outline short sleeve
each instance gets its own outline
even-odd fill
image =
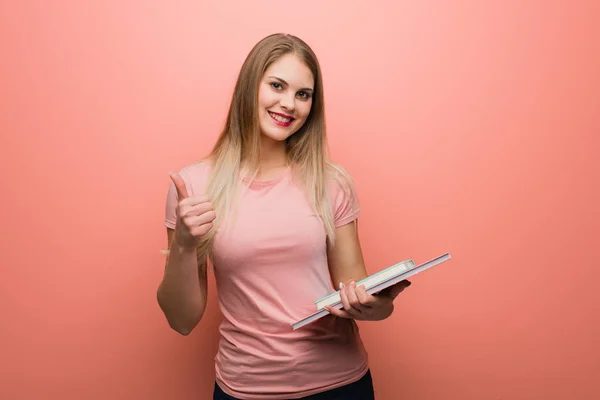
[[[166,202],[165,219],[165,226],[171,229],[175,229],[176,223],[176,208],[179,200],[175,186],[171,179],[168,189]]]
[[[208,176],[208,168],[203,162],[185,167],[179,171],[179,174],[185,183],[187,191],[190,196],[204,191],[204,187]],[[177,191],[173,182],[169,177],[169,186],[167,192],[165,207],[165,220],[164,224],[167,228],[174,229],[177,221],[176,211],[179,200]]]
[[[360,214],[360,209],[357,196],[355,191],[351,184],[343,177],[338,177],[335,179],[331,179],[328,186],[329,196],[331,202],[334,222],[336,228],[351,222],[358,218]]]

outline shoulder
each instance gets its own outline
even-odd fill
[[[355,190],[354,183],[353,179],[346,169],[342,165],[332,162],[328,162],[326,168],[326,177],[327,187],[328,191],[334,194],[341,192],[343,192],[349,195],[355,196]]]
[[[328,197],[332,210],[336,227],[340,226],[357,218],[360,213],[360,208],[353,180],[347,170],[338,164],[330,162],[327,166],[326,175]]]

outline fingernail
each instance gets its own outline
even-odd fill
[[[339,283],[339,288],[340,290],[344,288],[344,286],[342,282]]]

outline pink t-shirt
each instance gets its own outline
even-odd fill
[[[321,221],[312,211],[305,194],[294,182],[290,168],[276,179],[253,182],[242,194],[234,224],[218,231],[214,244],[214,267],[219,303],[224,319],[220,326],[221,337],[215,361],[216,381],[225,393],[241,399],[295,399],[341,386],[360,379],[368,370],[368,357],[361,340],[355,321],[329,315],[294,332],[290,325],[317,310],[313,302],[333,291],[327,260],[325,231]],[[336,180],[331,179],[328,188],[336,227],[346,224],[358,217],[359,211],[356,200],[349,195]],[[203,194],[210,166],[206,161],[185,167],[180,172],[190,195]],[[175,207],[178,201],[175,186],[171,183],[168,194],[165,225],[172,229],[175,225]]]

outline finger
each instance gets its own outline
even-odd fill
[[[191,205],[187,202],[193,198],[189,198],[184,200],[184,204],[180,204],[180,214],[182,217],[193,216],[198,216],[210,212],[214,212],[213,205],[209,202],[205,202],[195,205]]]
[[[176,188],[178,197],[178,200],[181,201],[189,197],[185,183],[181,177],[178,173],[170,173],[171,180],[172,180]]]
[[[412,284],[411,283],[411,282],[407,280],[402,280],[389,288],[388,293],[389,296],[394,299],[395,298],[405,289]]]
[[[213,225],[212,221],[211,223],[202,224],[202,225],[194,227],[190,229],[190,234],[194,236],[195,237],[200,237],[205,235],[209,232]]]
[[[196,227],[213,222],[216,217],[215,211],[210,211],[199,215],[192,215],[184,217],[183,219],[187,226],[191,228]]]
[[[193,195],[186,198],[179,202],[180,205],[184,205],[193,207],[207,203],[210,208],[212,208],[212,203],[210,203],[210,198],[206,195]]]
[[[351,307],[360,312],[362,311],[362,305],[360,302],[356,293],[356,283],[351,281],[350,285],[348,285],[347,289],[347,293],[348,301]]]
[[[354,317],[351,315],[347,312],[343,310],[339,310],[331,307],[329,306],[325,306],[325,307],[329,312],[330,314],[343,318],[351,319]]]
[[[348,290],[350,286],[351,285],[345,286],[341,283],[340,284],[341,289],[340,292],[340,297],[344,310],[353,316],[357,316],[361,313],[360,312],[354,308],[352,306],[349,301],[348,294]]]
[[[345,292],[345,287],[341,281],[339,285],[340,289],[340,298],[342,305],[345,310],[350,310],[351,308],[350,304],[349,304],[347,296]]]
[[[364,285],[360,285],[356,290],[356,294],[361,305],[366,308],[370,308],[377,301],[376,297],[372,296],[372,295],[367,293]]]

